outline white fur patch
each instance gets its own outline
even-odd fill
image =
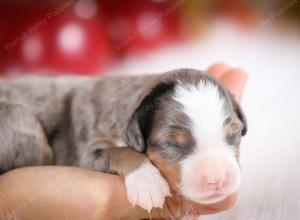
[[[170,191],[169,186],[167,182],[161,175],[157,168],[154,167],[150,162],[146,162],[137,169],[129,174],[125,178],[125,183],[127,191],[128,198],[131,204],[140,206],[142,208],[150,212],[152,208],[162,208],[165,200],[165,197],[170,196]]]
[[[189,118],[191,122],[190,127],[192,134],[196,141],[196,148],[192,155],[190,155],[181,161],[181,173],[182,175],[180,187],[181,193],[188,198],[196,202],[204,204],[210,204],[220,201],[237,190],[240,184],[241,180],[240,170],[234,152],[226,142],[226,137],[224,127],[224,122],[228,116],[224,109],[225,101],[219,92],[218,86],[208,81],[202,81],[197,85],[185,85],[179,84],[175,89],[174,99],[183,106],[183,111]]]
[[[175,95],[174,99],[182,105],[184,113],[190,118],[192,122],[191,126],[192,130],[192,133],[198,144],[198,146],[205,147],[215,146],[219,143],[224,141],[225,138],[224,133],[223,124],[227,116],[224,110],[224,106],[225,100],[221,97],[217,86],[210,82],[201,81],[198,85],[178,85],[175,89]]]

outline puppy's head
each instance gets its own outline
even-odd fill
[[[189,69],[180,69],[162,75],[145,90],[145,94],[141,98],[129,122],[125,135],[125,139],[129,145],[141,152],[145,152],[153,163],[167,180],[173,190],[190,200],[204,204],[214,203],[222,200],[237,190],[241,181],[239,162],[239,145],[242,136],[246,134],[247,127],[245,118],[239,106],[230,93],[215,80],[202,72]]]

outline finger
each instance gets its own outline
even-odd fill
[[[219,79],[225,72],[229,70],[230,67],[227,64],[220,62],[212,65],[208,68],[208,72],[209,74],[217,79]]]
[[[236,201],[236,194],[232,194],[222,201],[215,204],[210,205],[206,206],[206,209],[211,213],[215,213],[225,211],[231,208],[232,208]]]
[[[248,77],[246,72],[243,70],[238,68],[234,68],[227,71],[221,76],[220,80],[225,87],[235,96],[236,101],[240,102],[241,100],[242,94]]]

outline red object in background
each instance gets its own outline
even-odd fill
[[[51,32],[52,37],[48,41],[53,48],[47,55],[47,67],[59,70],[65,73],[69,72],[70,73],[93,74],[101,70],[107,65],[108,65],[111,59],[111,50],[108,39],[107,39],[103,29],[103,25],[93,21],[86,22],[75,19],[67,19],[59,21],[59,22]]]
[[[125,5],[115,0],[104,0],[100,1],[90,0],[68,0],[64,1],[54,0],[41,1],[33,0],[24,1],[20,0],[5,0],[0,3],[0,30],[2,34],[0,38],[0,72],[13,72],[17,69],[21,71],[30,72],[41,70],[46,70],[53,72],[88,74],[98,73],[111,63],[112,59],[131,53],[138,53],[155,48],[168,42],[180,39],[180,34],[178,10],[169,11],[176,1],[172,0],[158,1],[149,0],[145,1],[135,0],[128,0]]]
[[[64,2],[58,1],[52,1],[36,4],[32,1],[25,5],[19,1],[2,2],[1,12],[1,32],[5,34],[1,38],[1,58],[0,69],[12,72],[16,69],[28,72],[42,70],[46,70],[53,73],[57,72],[87,74],[95,73],[104,68],[109,62],[111,55],[109,41],[106,37],[103,26],[100,19],[96,16],[90,19],[81,19],[76,16],[74,12],[74,4],[77,2],[69,0]]]
[[[126,5],[122,4],[116,4],[120,1],[112,0],[108,0],[106,1],[102,1],[103,13],[107,19],[106,30],[114,46],[117,51],[118,55],[123,55],[129,53],[138,53],[156,48],[167,43],[182,39],[180,31],[180,15],[179,17],[180,6],[175,7],[178,1],[151,1],[127,0]]]

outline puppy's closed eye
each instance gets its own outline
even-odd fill
[[[192,152],[191,148],[193,147],[188,144],[186,145],[187,144],[182,144],[175,142],[171,140],[167,141],[164,145],[166,146],[164,147],[170,148],[175,151],[177,151],[182,154],[180,156],[178,159],[182,159],[183,158],[188,154]]]
[[[187,131],[183,129],[179,128],[173,128],[170,130],[172,130],[167,136],[167,137],[164,141],[160,143],[160,149],[162,153],[163,158],[168,160],[175,161],[181,160],[192,152],[195,146],[195,142],[190,133]]]
[[[161,159],[166,160],[171,162],[175,162],[180,160],[193,151],[194,145],[194,139],[192,138],[190,133],[184,129],[177,127],[170,126],[165,129],[161,131],[157,139],[150,145],[155,146],[157,146],[151,150],[153,150],[161,153],[158,154]]]
[[[183,145],[179,143],[174,142],[173,140],[168,140],[170,141],[166,141],[165,146],[177,148],[183,148]]]
[[[166,160],[175,162],[180,160],[184,158],[187,155],[192,152],[190,148],[191,147],[186,146],[176,142],[173,140],[169,140],[160,144],[159,150],[161,153],[161,157]]]

